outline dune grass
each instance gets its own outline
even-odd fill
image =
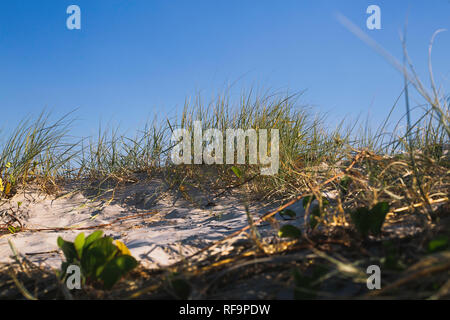
[[[278,174],[273,176],[259,176],[259,165],[212,165],[215,171],[215,189],[225,188],[238,181],[230,168],[239,167],[245,179],[252,178],[247,186],[263,199],[287,199],[328,178],[345,167],[358,151],[364,150],[379,156],[403,160],[407,166],[420,161],[418,170],[424,173],[434,165],[448,166],[448,158],[445,154],[448,143],[448,134],[441,114],[437,115],[435,109],[421,106],[422,114],[417,121],[401,132],[404,119],[400,119],[391,131],[387,130],[392,112],[398,105],[398,99],[384,122],[374,130],[361,121],[349,123],[344,119],[334,128],[328,127],[326,115],[314,113],[310,108],[300,105],[301,94],[288,95],[283,93],[258,96],[251,91],[234,104],[227,95],[218,96],[209,105],[202,105],[200,97],[192,104],[186,103],[180,119],[155,120],[131,137],[120,134],[120,128],[100,128],[97,137],[82,138],[79,142],[69,138],[70,126],[74,124],[67,115],[54,122],[49,122],[49,114],[43,113],[35,119],[25,119],[11,133],[2,146],[0,157],[0,175],[3,186],[3,196],[10,196],[19,185],[24,186],[32,180],[38,180],[41,186],[55,185],[57,180],[87,178],[93,181],[104,181],[110,179],[122,181],[132,178],[135,173],[144,172],[148,174],[164,171],[168,172],[175,184],[188,181],[194,185],[203,185],[205,165],[186,165],[176,166],[171,163],[169,153],[173,147],[170,137],[175,128],[184,128],[193,131],[193,121],[202,121],[203,129],[216,128],[224,132],[228,129],[278,129],[280,134],[280,166]],[[444,116],[448,119],[448,98],[440,101]],[[413,151],[415,156],[409,159],[405,156]]]
[[[407,94],[406,89],[395,103],[385,121],[375,131],[362,121],[347,123],[345,119],[333,129],[328,126],[326,115],[314,113],[310,108],[300,105],[301,94],[291,95],[280,93],[260,96],[250,91],[233,104],[227,95],[220,95],[208,105],[202,105],[200,97],[192,104],[186,103],[181,118],[162,121],[155,120],[131,137],[120,134],[120,128],[100,128],[97,136],[70,142],[69,129],[73,123],[67,115],[54,122],[49,121],[49,115],[44,113],[35,119],[24,120],[9,136],[2,148],[0,159],[0,175],[2,183],[2,197],[11,197],[19,187],[24,187],[33,180],[45,191],[55,190],[59,182],[81,179],[87,179],[101,189],[104,182],[114,182],[114,186],[128,182],[136,182],[139,174],[144,173],[148,178],[161,173],[172,187],[180,190],[187,185],[222,197],[227,195],[227,190],[243,186],[253,198],[266,202],[292,200],[300,194],[313,195],[320,199],[326,191],[337,192],[343,179],[353,182],[351,191],[346,194],[339,192],[340,214],[359,206],[370,207],[378,201],[388,201],[391,206],[399,208],[424,202],[428,204],[436,198],[443,197],[448,183],[448,176],[445,172],[449,165],[448,153],[448,133],[440,115],[432,108],[421,105],[422,115],[402,132],[403,118],[388,132],[390,117],[401,96]],[[193,122],[200,120],[204,129],[215,128],[224,132],[228,129],[278,129],[280,136],[279,156],[280,166],[278,174],[271,176],[260,176],[260,165],[231,165],[227,164],[201,165],[173,165],[169,155],[174,145],[170,138],[174,129],[183,128],[193,131]],[[321,190],[316,189],[321,183],[343,172],[360,152],[365,152],[365,158],[360,160],[356,169]],[[448,119],[448,98],[440,102]],[[238,179],[233,172],[233,166],[243,174]]]
[[[77,143],[70,142],[68,138],[69,131],[72,121],[69,119],[70,115],[66,115],[54,122],[50,122],[48,113],[42,112],[36,119],[27,118],[20,122],[18,126],[9,134],[5,142],[2,146],[0,156],[0,178],[2,182],[2,192],[4,196],[10,196],[19,185],[23,186],[33,180],[38,180],[38,184],[44,189],[51,185],[55,186],[58,179],[67,175],[66,166],[71,160],[75,158]]]

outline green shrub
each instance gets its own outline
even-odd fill
[[[296,269],[292,270],[294,281],[294,299],[299,300],[305,300],[316,299],[319,290],[322,283],[322,278],[329,272],[329,268],[327,266],[318,264],[314,266],[311,271],[308,275]]]
[[[59,247],[63,250],[66,260],[62,265],[62,272],[61,277],[65,279],[67,268],[71,265],[76,265],[80,266],[83,277],[83,284],[85,281],[102,283],[105,289],[111,289],[115,283],[127,273],[136,267],[138,263],[131,255],[129,250],[123,243],[118,241],[114,245],[112,237],[102,237],[103,232],[99,230],[94,232],[85,238],[84,233],[80,233],[73,242],[65,241],[59,236],[57,242]]]
[[[278,232],[278,236],[281,238],[290,238],[297,239],[301,237],[302,233],[300,229],[292,225],[290,225],[288,224],[281,227]]]
[[[387,202],[379,202],[371,209],[364,207],[359,208],[350,214],[351,219],[357,230],[362,236],[367,237],[370,233],[374,235],[378,235],[381,233],[381,229],[384,222],[387,214],[389,211],[389,206]]]
[[[449,237],[444,235],[441,235],[429,241],[428,246],[428,252],[431,253],[432,253],[445,250],[449,247]]]

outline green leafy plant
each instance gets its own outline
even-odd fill
[[[233,166],[231,169],[236,176],[237,178],[241,179],[242,175],[242,171],[238,168],[239,167]]]
[[[400,250],[395,246],[393,242],[388,240],[383,242],[383,247],[385,255],[381,260],[381,262],[385,268],[389,269],[390,270],[400,271],[405,269],[406,267],[401,259]]]
[[[328,273],[328,268],[324,265],[316,265],[308,275],[296,269],[295,268],[292,272],[294,279],[295,288],[294,291],[294,299],[299,300],[304,300],[315,299],[317,296],[317,292],[320,288],[321,283],[321,279]]]
[[[42,112],[37,118],[32,117],[28,117],[21,121],[18,126],[2,139],[0,146],[0,198],[12,198],[20,187],[24,187],[33,181],[45,191],[49,191],[46,187],[50,185],[55,186],[55,180],[67,174],[66,170],[70,167],[70,163],[78,154],[79,150],[75,151],[78,145],[66,135],[72,122],[68,117],[69,113],[56,121],[50,121],[50,114],[46,112]]]
[[[449,247],[449,237],[444,235],[442,235],[435,238],[428,243],[428,252],[431,253],[432,253],[445,250],[446,249]]]
[[[351,219],[357,230],[362,236],[367,237],[369,234],[378,235],[381,233],[381,229],[384,222],[387,214],[389,211],[389,206],[387,202],[379,202],[374,207],[370,209],[366,207],[362,207],[357,209],[350,214]]]
[[[292,225],[284,225],[279,229],[278,236],[282,238],[300,238],[302,234],[301,230],[296,227]]]
[[[187,300],[191,294],[192,288],[188,281],[179,273],[174,272],[168,275],[167,279],[170,290],[175,296],[176,298],[184,300]]]
[[[62,278],[66,277],[66,270],[71,265],[76,265],[80,266],[83,277],[83,282],[87,281],[94,282],[102,282],[104,289],[111,289],[117,281],[130,271],[136,267],[138,263],[131,255],[127,247],[121,242],[116,240],[114,245],[112,237],[102,237],[103,232],[99,230],[94,232],[87,237],[82,232],[77,236],[73,242],[66,241],[59,237],[57,241],[58,245],[62,250],[65,256],[66,261],[62,263]]]

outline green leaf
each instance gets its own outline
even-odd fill
[[[386,216],[389,211],[389,206],[387,202],[379,202],[371,209],[370,224],[370,231],[375,235],[379,235],[381,232],[382,226],[385,220]]]
[[[121,275],[120,271],[117,267],[113,266],[107,265],[104,269],[100,277],[99,278],[103,281],[103,285],[105,289],[110,290],[114,285],[121,277]]]
[[[87,277],[91,277],[95,278],[102,272],[101,267],[107,263],[107,258],[103,251],[98,247],[92,247],[94,248],[89,247],[88,249],[83,251],[83,257],[81,261],[81,265],[83,270]]]
[[[57,242],[58,245],[62,250],[65,256],[67,262],[71,263],[75,261],[77,258],[77,253],[73,243],[64,240],[60,237],[58,237]]]
[[[294,296],[295,300],[312,299],[316,298],[317,292],[320,288],[321,284],[318,280],[323,277],[328,273],[328,267],[321,265],[312,265],[312,272],[309,272],[309,276],[303,273],[296,269],[293,270],[294,282],[295,287],[294,290]]]
[[[105,266],[118,252],[117,247],[112,243],[113,239],[110,237],[105,237],[94,240],[90,245],[84,247],[83,252],[83,257],[81,262],[83,269],[88,276],[96,278],[100,276]]]
[[[240,169],[238,167],[234,166],[231,169],[234,173],[239,179],[242,177],[242,173]]]
[[[174,274],[169,275],[168,279],[170,283],[170,285],[174,292],[177,298],[181,299],[182,300],[187,300],[192,290],[191,285],[181,276],[177,273],[172,273]]]
[[[404,270],[406,268],[402,261],[401,262],[401,257],[399,253],[399,248],[396,247],[392,241],[388,240],[382,243],[384,248],[385,253],[385,257],[381,257],[380,261],[386,269],[388,269],[398,271]]]
[[[300,238],[302,234],[301,230],[296,227],[292,225],[284,225],[279,229],[278,236],[282,238]]]
[[[62,262],[61,267],[60,279],[61,279],[66,275],[66,271],[68,267],[69,265],[70,267],[70,263],[66,262]]]
[[[431,240],[428,244],[428,252],[432,253],[435,252],[444,250],[448,248],[449,244],[449,239],[447,236],[443,235]]]
[[[59,236],[57,239],[57,243],[58,247],[62,249],[64,243],[64,239],[63,241],[62,237]]]
[[[63,251],[66,257],[66,261],[61,266],[62,271],[61,275],[64,276],[68,266],[74,263],[81,266],[83,278],[83,281],[87,280],[94,281],[102,281],[105,289],[109,289],[125,274],[137,266],[138,262],[131,255],[131,254],[124,244],[118,241],[119,246],[113,245],[113,238],[109,237],[102,237],[103,232],[99,230],[94,232],[86,238],[83,232],[78,234],[73,243],[65,241],[59,236],[57,241],[58,245]]]
[[[104,237],[94,241],[88,248],[91,249],[97,248],[101,250],[107,260],[108,260],[112,259],[117,252],[119,252],[118,248],[113,244],[113,239],[110,237]]]
[[[295,218],[296,216],[296,212],[292,210],[288,209],[285,209],[279,212],[280,216],[284,217],[286,216],[291,218]]]
[[[312,299],[316,298],[317,294],[316,291],[317,289],[312,287],[311,284],[313,280],[311,278],[304,275],[297,270],[293,270],[295,288],[294,289],[294,299],[299,300]]]
[[[84,248],[85,241],[85,237],[84,233],[80,233],[75,239],[74,244],[75,249],[77,252],[79,260],[80,259],[82,258],[83,246]]]
[[[103,235],[103,231],[99,230],[98,230],[89,235],[85,240],[84,247],[88,247],[90,244],[98,239]]]
[[[370,213],[368,208],[366,207],[360,207],[362,208],[357,208],[356,211],[350,213],[350,217],[358,232],[364,237],[368,236],[369,231],[370,227],[369,215]]]
[[[379,202],[370,210],[366,207],[359,208],[355,211],[350,214],[353,223],[358,231],[362,236],[367,237],[371,233],[374,235],[380,235],[381,231],[386,216],[389,211],[389,206],[387,202]]]
[[[138,263],[135,258],[129,255],[122,255],[117,257],[113,260],[116,262],[114,262],[119,268],[122,272],[122,273],[126,273],[130,271],[135,268],[138,264]]]
[[[124,275],[128,272],[135,268],[138,264],[136,260],[132,257],[128,255],[122,255],[124,256],[119,256],[108,262],[101,273],[99,278],[103,281],[105,289],[111,289],[118,280]]]

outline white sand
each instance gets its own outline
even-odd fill
[[[237,195],[223,197],[216,201],[216,205],[207,209],[200,209],[179,195],[167,192],[162,181],[153,179],[151,182],[141,182],[119,188],[111,204],[107,202],[108,197],[92,201],[90,196],[77,192],[64,197],[45,196],[36,192],[29,192],[17,194],[10,203],[0,206],[0,224],[2,217],[1,213],[11,207],[17,211],[17,202],[22,202],[18,215],[26,228],[83,227],[109,223],[118,218],[150,212],[157,212],[148,216],[131,219],[127,219],[106,228],[101,228],[108,235],[125,243],[134,257],[147,267],[167,266],[232,233],[248,225],[242,201]],[[36,232],[24,231],[14,234],[0,235],[0,264],[12,261],[8,239],[12,242],[19,252],[30,260],[47,267],[59,268],[64,256],[57,246],[57,239],[59,235],[66,240],[72,241],[79,232],[89,234],[95,230],[66,230],[62,231],[44,231]],[[297,212],[297,219],[293,221],[285,221],[279,217],[280,222],[301,226],[304,212],[300,202],[290,208]],[[264,208],[260,205],[250,205],[250,211],[255,219],[272,209],[270,206]],[[277,232],[267,223],[258,229],[263,237],[275,236]],[[192,192],[193,198],[200,205],[207,203],[206,198],[197,192]],[[246,238],[245,233],[233,240]],[[222,246],[219,250],[227,250]]]

